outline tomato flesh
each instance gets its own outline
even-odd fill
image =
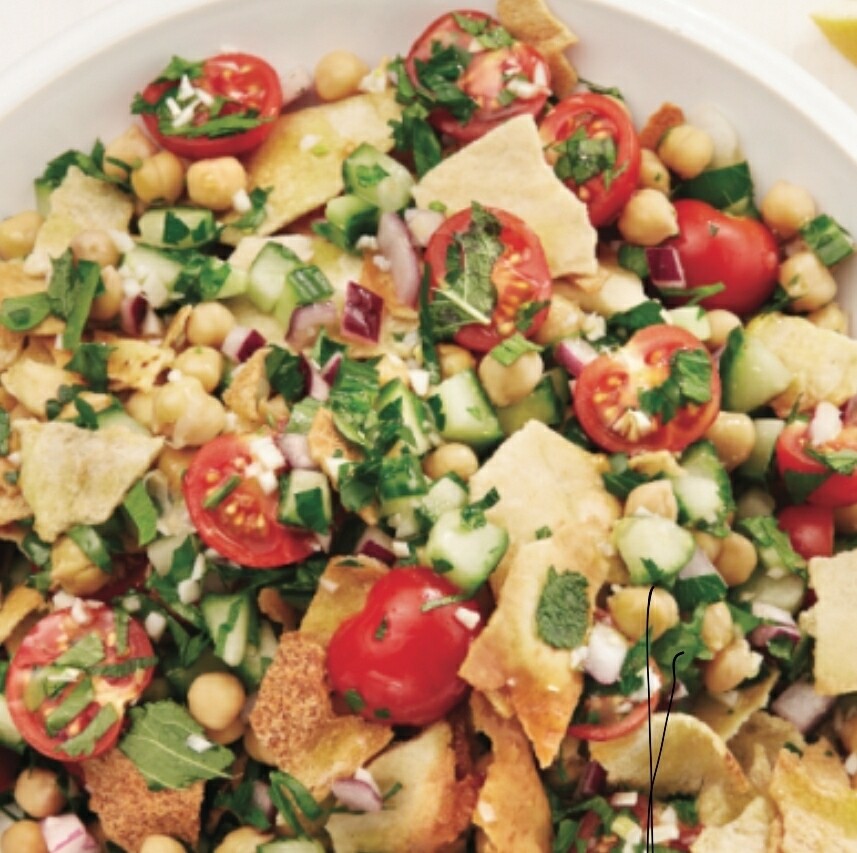
[[[247,440],[232,435],[222,435],[207,443],[195,455],[183,480],[183,491],[191,519],[204,542],[227,559],[251,568],[267,568],[295,563],[304,559],[317,550],[317,541],[312,534],[282,525],[277,518],[277,494],[265,494],[255,477],[244,476],[252,458]],[[215,505],[210,505],[212,497],[232,478],[239,479],[238,485]]]
[[[599,714],[599,722],[574,724],[570,726],[567,731],[570,736],[589,741],[607,741],[622,737],[641,727],[646,721],[650,713],[654,713],[660,701],[660,688],[652,692],[650,701],[637,702],[627,713],[621,713],[618,708],[629,701],[624,696],[592,697],[588,701],[588,706]]]
[[[458,588],[427,567],[395,569],[375,583],[361,612],[347,620],[337,629],[328,649],[327,667],[333,689],[366,719],[404,725],[423,726],[440,719],[466,695],[469,686],[457,675],[470,644],[482,626],[481,613],[475,603],[456,599]],[[475,627],[469,628],[457,612],[461,609],[475,615]],[[431,605],[448,597],[453,599],[439,606]]]
[[[454,338],[460,345],[476,352],[486,352],[517,331],[531,338],[543,324],[547,314],[552,291],[552,281],[543,248],[537,235],[519,218],[505,211],[486,208],[500,223],[499,239],[503,246],[502,254],[497,258],[491,273],[491,282],[497,293],[496,304],[489,325],[473,324],[465,325],[455,333]],[[463,234],[471,225],[472,209],[464,209],[451,216],[435,231],[426,249],[425,258],[431,274],[431,285],[433,289],[441,287],[446,279],[449,249],[458,235]],[[527,311],[535,307],[539,309],[527,317]],[[468,263],[462,252],[463,262]]]
[[[792,548],[805,559],[816,557],[830,557],[833,553],[835,532],[833,511],[830,507],[814,506],[789,506],[780,511],[777,516],[778,527],[788,534]]]
[[[169,113],[144,113],[142,117],[148,131],[160,146],[182,157],[197,159],[244,154],[258,147],[272,131],[274,122],[283,105],[283,97],[277,72],[272,66],[259,57],[243,53],[224,53],[204,60],[201,76],[191,79],[191,84],[216,99],[226,99],[219,116],[256,115],[261,122],[249,129],[194,137],[167,132],[170,122]],[[176,95],[179,85],[178,81],[154,81],[143,90],[142,99],[151,104],[158,104]],[[200,103],[189,123],[189,127],[200,127],[213,118],[209,108]]]
[[[619,214],[638,184],[641,160],[641,152],[638,137],[627,111],[609,96],[593,93],[576,93],[560,101],[542,120],[539,130],[548,160],[569,188],[586,204],[592,225],[600,227],[611,223]],[[603,154],[599,156],[585,150],[587,146],[600,145]]]
[[[16,727],[28,744],[46,756],[64,762],[82,761],[104,753],[114,745],[121,731],[125,707],[138,699],[150,682],[154,669],[151,663],[134,668],[127,674],[116,677],[98,673],[97,666],[123,664],[153,657],[152,645],[143,627],[132,618],[128,619],[126,647],[121,652],[117,645],[117,625],[114,610],[99,603],[87,602],[80,606],[88,621],[81,625],[70,609],[58,610],[40,620],[25,637],[11,662],[6,681],[6,693],[11,717]],[[97,664],[84,670],[64,666],[63,673],[79,673],[69,681],[63,681],[60,689],[42,687],[50,683],[51,668],[76,642],[96,636],[102,644],[103,653]],[[63,749],[65,744],[85,730],[104,707],[112,705],[118,719],[83,754],[71,755]],[[94,696],[67,724],[57,731],[50,731],[51,717],[88,676]]]
[[[720,400],[720,380],[713,362],[701,342],[687,331],[674,326],[654,325],[637,331],[620,351],[603,354],[585,366],[574,387],[574,405],[575,413],[587,435],[597,444],[608,451],[629,453],[653,450],[680,451],[701,437],[718,415]],[[674,354],[682,350],[704,352],[711,365],[709,399],[704,403],[685,402],[667,422],[658,414],[640,417],[639,396],[641,391],[662,387],[670,375],[670,365]]]

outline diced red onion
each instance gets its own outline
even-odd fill
[[[584,666],[587,673],[601,684],[606,685],[612,684],[618,681],[628,650],[628,643],[622,634],[608,624],[597,622],[593,627],[590,633],[587,656]]]
[[[142,322],[140,330],[140,334],[144,336],[155,337],[163,334],[164,329],[164,325],[162,320],[156,312],[150,306]]]
[[[830,402],[822,401],[816,407],[808,428],[808,439],[811,444],[817,446],[830,442],[838,436],[842,429],[842,418],[840,410]]]
[[[590,797],[598,795],[603,791],[606,780],[606,773],[605,768],[596,761],[591,760],[587,762],[582,771],[578,787],[580,796],[585,797]]]
[[[273,820],[277,811],[270,796],[270,789],[268,785],[258,780],[253,783],[252,792],[252,801],[265,815],[269,820]]]
[[[848,399],[844,407],[843,420],[845,425],[852,425],[857,423],[857,394]]]
[[[333,302],[325,302],[315,303],[297,308],[292,315],[286,340],[295,351],[300,351],[314,342],[321,328],[333,325],[337,318],[336,309]]]
[[[769,620],[783,626],[796,627],[796,623],[791,613],[779,607],[763,602],[753,602],[751,609],[752,614],[758,618]]]
[[[325,553],[329,553],[332,542],[332,535],[331,531],[326,533],[316,533],[315,535],[319,550]]]
[[[285,457],[291,469],[315,470],[319,468],[310,456],[308,438],[305,434],[295,433],[286,433],[275,436],[275,442]]]
[[[697,548],[688,562],[679,573],[678,577],[683,580],[719,573],[713,563],[701,549]]]
[[[801,637],[801,633],[796,627],[785,625],[761,625],[753,629],[749,637],[751,645],[759,649],[765,649],[770,641],[780,637],[784,637],[790,640],[793,644],[797,644]]]
[[[409,230],[396,213],[386,212],[380,216],[377,238],[379,249],[390,263],[390,272],[394,285],[397,298],[402,304],[414,307],[417,303],[420,286],[420,270],[417,255],[412,244]]]
[[[585,366],[593,361],[598,357],[598,352],[586,339],[577,337],[564,340],[557,345],[554,352],[555,357],[558,363],[567,370],[570,375],[578,377]]]
[[[132,297],[124,297],[120,304],[120,326],[123,332],[129,335],[136,336],[140,334],[149,309],[149,305],[143,294],[139,294]]]
[[[354,778],[335,780],[331,787],[332,792],[339,801],[348,808],[356,811],[367,812],[379,812],[383,804],[382,797],[378,791],[370,782]]]
[[[835,697],[821,696],[815,691],[813,685],[807,681],[798,681],[791,685],[773,701],[771,708],[775,714],[790,722],[804,735],[818,724],[831,709],[835,701]]]
[[[44,841],[49,853],[96,853],[100,849],[98,843],[87,833],[82,821],[74,814],[64,814],[57,816],[47,817],[40,822],[40,828]]]
[[[247,360],[259,349],[265,345],[266,341],[263,335],[255,329],[241,326],[235,326],[228,333],[221,346],[221,351],[230,358],[238,362],[243,362]]]
[[[301,355],[301,368],[306,380],[307,395],[321,402],[325,402],[329,397],[330,393],[330,385],[323,377],[321,371],[314,361]]]
[[[343,332],[353,337],[373,343],[377,343],[379,338],[384,304],[382,297],[351,280],[348,284],[341,327]]]
[[[335,380],[342,362],[343,356],[341,352],[335,352],[321,368],[321,373],[322,377],[328,384],[332,385]]]
[[[361,554],[391,565],[395,562],[396,557],[394,551],[392,538],[377,527],[368,527],[358,541],[355,549],[357,554]]]
[[[686,288],[687,284],[681,260],[677,250],[670,246],[647,247],[645,251],[651,281],[657,287]]]
[[[280,82],[283,99],[283,105],[285,106],[296,100],[306,93],[311,87],[313,83],[313,78],[308,70],[301,66],[297,66],[290,69],[280,76]]]

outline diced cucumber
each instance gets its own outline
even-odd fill
[[[667,313],[670,323],[691,333],[701,341],[707,341],[711,335],[711,326],[706,311],[698,306],[682,306],[677,308],[670,309]]]
[[[467,487],[457,475],[450,473],[433,482],[421,503],[420,510],[421,515],[428,520],[429,524],[433,524],[446,512],[464,507],[468,502],[469,496]]]
[[[450,442],[462,442],[478,450],[488,449],[502,439],[504,435],[500,422],[473,369],[454,374],[441,382],[434,396],[428,400],[435,418],[441,437]]]
[[[468,523],[461,509],[444,512],[431,529],[426,546],[426,556],[436,571],[442,574],[467,594],[471,594],[482,585],[500,561],[508,548],[509,537],[505,529],[483,519],[480,526]]]
[[[42,179],[35,179],[34,186],[36,209],[40,216],[46,218],[49,216],[51,208],[50,197],[54,188],[49,181]]]
[[[759,567],[750,579],[737,590],[738,600],[744,602],[756,602],[772,605],[793,614],[799,610],[805,598],[806,582],[799,575],[790,573],[780,577],[774,578],[767,574],[764,567]]]
[[[786,390],[791,382],[792,375],[779,358],[759,339],[749,334],[741,327],[736,327],[729,335],[725,349],[720,360],[720,372],[722,383],[722,408],[728,411],[750,412],[769,402],[772,398]]]
[[[208,262],[218,269],[224,266],[228,266],[228,272],[227,276],[216,295],[216,299],[220,300],[243,295],[247,291],[249,284],[249,276],[247,271],[228,265],[226,262],[214,257],[209,257]]]
[[[200,607],[207,629],[213,641],[215,654],[231,667],[238,666],[244,658],[250,634],[256,619],[256,613],[249,593],[209,594],[201,600]]]
[[[422,532],[418,513],[424,497],[428,491],[428,482],[421,468],[419,457],[408,453],[404,453],[398,456],[387,457],[382,460],[379,481],[380,512],[390,526],[394,528],[396,537],[400,539],[411,538]]]
[[[343,242],[339,243],[336,239],[331,240],[347,250],[353,248],[359,238],[365,235],[373,235],[377,233],[380,211],[376,206],[354,194],[346,194],[330,200],[325,207],[325,217],[327,222]]]
[[[141,215],[138,221],[139,232],[143,242],[151,246],[183,249],[200,247],[212,242],[217,236],[218,228],[213,212],[204,208],[179,207],[151,208]]]
[[[403,439],[402,443],[408,446],[416,455],[423,455],[433,447],[437,438],[430,412],[425,403],[408,388],[401,379],[395,378],[386,383],[381,389],[377,400],[376,407],[382,420],[396,416],[396,409],[399,409],[397,420],[410,431],[413,440]]]
[[[19,751],[25,746],[24,740],[20,733],[15,726],[8,709],[8,703],[4,694],[0,694],[0,745]]]
[[[140,285],[149,303],[156,308],[162,307],[170,300],[176,283],[184,268],[182,262],[161,249],[145,245],[139,244],[125,254],[119,271],[136,280]]]
[[[346,190],[355,195],[384,212],[394,212],[405,208],[410,202],[414,180],[407,168],[391,157],[368,143],[363,143],[349,155],[343,163],[342,172]]]
[[[629,571],[631,582],[635,584],[645,584],[663,581],[670,584],[673,577],[680,572],[693,556],[696,547],[694,538],[690,532],[669,519],[655,515],[635,515],[620,519],[615,525],[613,531],[613,541]]]
[[[568,407],[571,397],[569,381],[569,376],[563,368],[559,367],[554,367],[546,371],[546,376],[550,378],[555,393],[564,411]]]
[[[125,427],[131,431],[147,436],[151,435],[150,431],[142,424],[131,416],[119,405],[114,405],[96,413],[96,421],[100,429],[117,426]]]
[[[256,257],[250,268],[247,295],[253,304],[261,311],[269,313],[273,310],[285,288],[288,274],[300,266],[302,262],[294,252],[276,242],[267,242]]]
[[[498,408],[496,414],[504,434],[508,436],[515,432],[531,420],[541,421],[549,426],[554,426],[560,424],[563,418],[564,409],[554,389],[554,384],[550,376],[545,375],[530,394],[522,400],[509,406]]]
[[[679,508],[679,520],[683,523],[724,537],[728,532],[727,518],[735,507],[729,475],[720,461],[714,447],[710,442],[702,440],[689,447],[684,453],[681,459],[682,474],[670,478]]]
[[[280,501],[279,510],[279,520],[284,523],[307,528],[319,533],[327,533],[332,521],[332,502],[329,482],[325,474],[319,471],[295,469],[290,473]]]
[[[273,660],[278,647],[278,640],[270,623],[262,619],[259,626],[257,642],[248,643],[244,656],[237,668],[238,673],[247,688],[254,689],[259,685],[268,667]]]
[[[325,848],[321,843],[315,840],[307,838],[302,838],[298,839],[281,839],[265,843],[255,848],[255,853],[325,853]]]
[[[741,476],[758,481],[764,481],[769,473],[773,459],[777,440],[785,425],[785,421],[775,418],[759,418],[753,420],[755,431],[755,439],[753,449],[748,459],[736,470]]]

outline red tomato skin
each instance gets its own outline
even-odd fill
[[[807,433],[808,427],[806,423],[794,422],[786,426],[778,437],[775,450],[777,466],[780,476],[785,477],[786,472],[821,475],[830,473],[828,478],[807,496],[806,503],[814,506],[836,508],[857,503],[857,471],[850,475],[831,473],[827,470],[823,464],[805,453],[804,448],[808,440]],[[835,441],[836,447],[846,447],[857,450],[857,427],[845,427]]]
[[[550,302],[553,286],[545,254],[538,237],[523,220],[503,210],[487,208],[498,219],[502,226],[499,238],[506,248],[495,264],[491,278],[499,292],[491,326],[476,324],[461,327],[453,337],[459,345],[476,352],[488,352],[517,330],[514,323],[515,314],[519,307],[528,302]],[[455,234],[467,231],[471,218],[471,211],[468,207],[452,215],[434,232],[425,252],[425,259],[431,274],[431,288],[438,288],[445,277],[447,250]],[[522,333],[528,338],[536,334],[546,319],[549,305],[534,314],[529,327]],[[499,328],[505,325],[509,326],[501,332]]]
[[[31,670],[51,663],[74,642],[92,633],[98,634],[104,642],[107,663],[141,657],[152,657],[154,653],[151,643],[143,627],[133,617],[128,620],[128,654],[120,658],[115,651],[114,610],[99,603],[88,602],[85,606],[93,619],[85,625],[77,624],[69,609],[55,611],[37,622],[23,640],[11,661],[6,680],[6,693],[9,711],[15,726],[29,745],[50,758],[66,763],[74,763],[98,756],[112,748],[119,736],[123,723],[122,717],[100,738],[91,753],[76,757],[70,756],[59,749],[60,737],[49,735],[43,727],[37,712],[31,711],[25,705],[24,697]],[[147,667],[120,678],[109,678],[102,675],[101,680],[110,683],[112,693],[127,704],[137,700],[152,680],[154,667]]]
[[[726,289],[702,300],[701,304],[707,309],[726,309],[740,315],[746,315],[758,309],[773,293],[776,287],[779,267],[779,250],[772,232],[761,221],[746,217],[730,216],[701,201],[693,199],[681,199],[674,202],[679,230],[678,236],[669,239],[664,245],[676,248],[680,257],[688,288],[723,283]]]
[[[426,567],[395,569],[375,583],[361,612],[347,620],[337,629],[328,649],[327,665],[331,683],[337,693],[344,696],[355,690],[365,703],[359,711],[365,719],[403,725],[422,726],[440,719],[466,696],[468,685],[457,675],[471,642],[483,625],[480,610],[473,601],[457,601],[425,611],[421,609],[428,601],[459,592],[454,585]],[[481,618],[475,630],[468,629],[455,615],[459,608],[476,613]]]
[[[567,731],[568,735],[582,740],[603,742],[622,737],[641,727],[646,721],[650,713],[654,713],[657,709],[660,699],[660,690],[656,690],[652,693],[650,702],[643,701],[638,703],[625,717],[618,721],[604,724],[598,723],[588,723],[576,724],[569,726]]]
[[[315,536],[283,525],[277,520],[277,495],[265,495],[254,480],[245,480],[216,507],[207,510],[202,504],[210,490],[233,473],[239,474],[251,458],[246,440],[234,435],[222,435],[205,444],[195,455],[183,479],[182,487],[191,520],[205,543],[226,558],[249,568],[270,568],[299,562],[317,550]],[[229,510],[235,504],[247,520],[247,529],[235,528]],[[206,479],[211,471],[219,472],[220,480],[213,483]],[[252,520],[263,519],[263,526],[255,527]]]
[[[641,162],[641,151],[638,137],[629,114],[611,98],[595,93],[576,93],[560,101],[542,120],[539,130],[544,146],[568,139],[579,127],[588,127],[591,121],[601,123],[616,143],[616,175],[607,187],[602,175],[594,177],[579,187],[569,178],[564,183],[586,203],[591,224],[596,227],[607,225],[616,219],[638,185]]]
[[[701,342],[689,332],[674,326],[656,325],[644,328],[634,334],[619,353],[602,354],[584,368],[574,387],[574,411],[585,432],[598,445],[608,451],[630,453],[661,449],[677,452],[702,437],[719,412],[721,387],[718,372],[712,360],[711,383],[711,400],[700,406],[683,407],[669,423],[659,425],[654,431],[633,440],[609,428],[616,418],[607,417],[610,404],[615,402],[619,409],[626,408],[628,398],[635,399],[639,387],[651,387],[648,383],[634,381],[635,372],[643,372],[645,380],[645,367],[629,373],[623,361],[623,350],[632,364],[643,360],[647,366],[653,363],[667,365],[673,353],[681,349],[706,351]],[[608,386],[617,376],[623,379],[614,392]]]
[[[544,57],[533,47],[517,41],[512,47],[483,50],[473,54],[469,64],[460,77],[457,85],[480,105],[464,125],[444,108],[432,110],[428,119],[438,130],[461,142],[473,141],[512,117],[524,114],[539,115],[549,95],[550,69]],[[461,29],[455,19],[454,14],[478,21],[489,20],[496,25],[497,21],[483,12],[472,10],[464,10],[444,15],[432,22],[414,42],[404,63],[412,82],[417,86],[416,60],[426,61],[431,55],[432,42],[439,41],[445,46],[453,44],[467,51],[474,37]],[[544,91],[531,98],[517,98],[505,107],[496,102],[496,95],[503,86],[503,73],[508,69],[509,73],[519,68],[531,81],[538,71],[545,81]]]
[[[805,559],[816,557],[830,557],[833,553],[835,532],[833,511],[830,507],[814,506],[789,506],[781,510],[777,515],[778,527],[788,534],[793,549]]]
[[[222,137],[193,139],[165,134],[160,131],[157,116],[143,113],[142,118],[148,132],[159,145],[180,157],[198,159],[246,154],[259,146],[273,130],[274,120],[284,105],[278,73],[269,63],[257,56],[238,52],[218,54],[204,61],[202,77],[192,81],[193,85],[203,88],[213,94],[221,94],[236,97],[242,95],[241,80],[235,85],[235,69],[245,69],[246,84],[260,88],[247,96],[258,109],[260,118],[267,120],[253,129]],[[178,84],[172,81],[150,83],[142,93],[142,98],[150,103],[156,103],[166,90],[176,88]]]

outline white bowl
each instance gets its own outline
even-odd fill
[[[0,160],[0,218],[33,204],[31,182],[47,161],[69,147],[88,148],[97,136],[107,140],[128,125],[130,99],[175,53],[192,59],[207,55],[227,44],[261,54],[283,71],[299,63],[310,68],[325,51],[345,46],[371,61],[405,51],[430,20],[457,5],[447,0],[241,0],[149,0],[121,0],[64,35],[61,51],[53,44],[30,56],[0,80],[0,137],[5,155]],[[581,37],[570,55],[584,78],[621,88],[639,121],[666,99],[686,107],[705,101],[718,105],[737,127],[760,194],[779,177],[807,186],[823,209],[857,234],[857,216],[851,199],[857,180],[857,114],[795,64],[761,44],[671,0],[551,0],[551,5]],[[857,314],[857,267],[851,260],[838,271],[843,303]],[[463,6],[492,10],[493,2],[468,0]]]

